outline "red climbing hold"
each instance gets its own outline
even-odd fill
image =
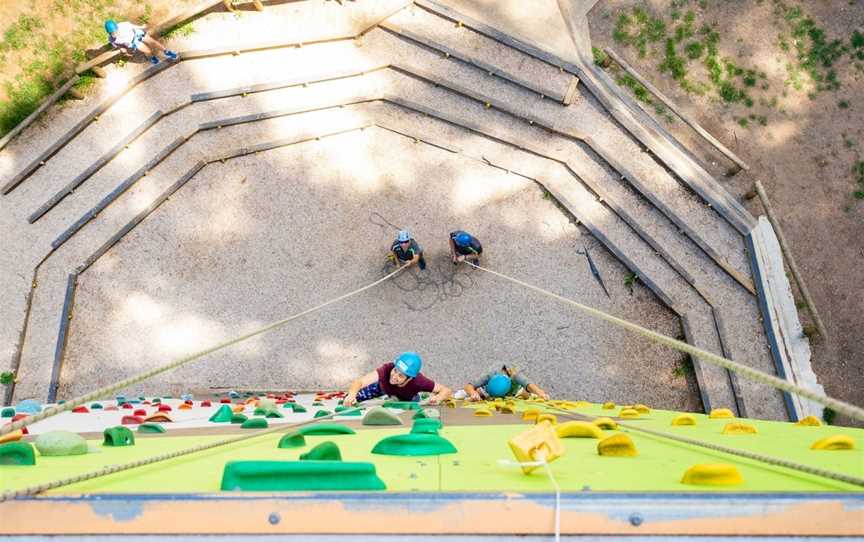
[[[165,412],[172,411],[172,407],[170,405],[166,404],[160,404],[158,408],[159,413],[160,412]]]
[[[220,403],[227,404],[229,404],[233,401],[229,398],[222,398],[220,401]]]
[[[193,405],[193,401],[190,399],[191,400],[186,400],[185,399],[184,404]]]
[[[151,402],[146,400],[141,403],[143,405],[151,405]]]
[[[29,414],[21,413],[14,415],[11,421],[14,423],[29,416]]]
[[[132,409],[134,408],[132,404],[130,403],[123,403],[121,406],[121,408],[126,409]]]
[[[86,406],[81,405],[77,407],[72,410],[73,413],[89,413],[89,411]]]
[[[146,410],[142,409],[138,409],[133,412],[134,417],[135,416],[146,416],[147,414]]]
[[[123,416],[121,420],[121,424],[126,425],[135,425],[143,423],[144,419],[138,416]]]
[[[203,407],[211,407],[211,401],[207,400],[203,400],[205,401],[201,401],[200,406]]]

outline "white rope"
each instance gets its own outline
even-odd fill
[[[560,542],[560,527],[561,495],[560,487],[550,467],[549,463],[543,459],[529,462],[521,462],[509,460],[498,460],[498,464],[504,466],[524,467],[525,466],[539,466],[543,467],[555,491],[554,526],[555,541]]]
[[[790,393],[794,393],[858,420],[864,421],[864,409],[843,401],[826,396],[741,364],[691,345],[640,326],[548,291],[500,273],[480,266],[466,260],[468,264],[476,268],[575,307],[591,315],[638,334],[658,343],[699,358],[712,364],[720,366],[756,381]]]
[[[41,412],[24,418],[16,422],[0,426],[0,436],[22,428],[76,407],[160,374],[174,369],[212,353],[234,345],[282,326],[289,322],[366,291],[392,278],[406,268],[400,267],[391,273],[367,285],[278,321],[270,323],[251,332],[234,338],[168,363],[162,366],[104,387],[82,396],[69,400],[62,404],[47,408]]]

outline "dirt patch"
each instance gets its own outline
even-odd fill
[[[829,395],[860,405],[864,403],[860,375],[864,373],[864,344],[859,340],[864,310],[862,220],[864,216],[864,166],[859,165],[864,158],[864,45],[859,46],[864,38],[864,3],[835,0],[820,2],[769,1],[609,0],[599,3],[589,14],[592,41],[596,48],[611,47],[687,113],[752,167],[750,171],[727,177],[732,164],[648,96],[642,105],[687,145],[725,187],[739,198],[751,190],[755,179],[762,181],[782,221],[782,226],[828,330],[828,339],[818,338],[813,342],[813,367]],[[707,47],[713,43],[720,73],[712,80]],[[751,213],[764,213],[757,199],[744,201]],[[811,322],[802,301],[798,309],[803,323]],[[638,93],[642,92],[632,81],[622,81]],[[607,69],[620,76],[614,65]],[[837,423],[850,422],[838,416]]]

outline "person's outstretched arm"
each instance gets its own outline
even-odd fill
[[[467,395],[470,401],[477,401],[481,400],[481,396],[475,387],[471,384],[466,384],[463,388]]]
[[[377,371],[373,371],[353,381],[350,386],[346,396],[343,401],[343,405],[347,407],[355,406],[356,402],[356,396],[359,390],[378,381],[378,376]]]
[[[443,385],[436,383],[431,395],[428,400],[429,404],[435,405],[440,403],[450,397],[452,393],[451,389]]]
[[[526,390],[530,393],[534,394],[540,397],[545,400],[549,399],[549,394],[535,384],[531,383],[526,386]]]

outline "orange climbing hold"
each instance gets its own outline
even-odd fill
[[[178,406],[179,411],[180,410],[189,410],[193,408],[191,404],[185,403],[182,404]]]
[[[241,404],[238,405],[235,405],[232,409],[233,414],[234,413],[240,413],[244,412],[245,408],[245,405]]]
[[[9,442],[19,441],[23,436],[24,432],[21,428],[17,430],[13,431],[4,435],[0,436],[0,444],[4,443]]]
[[[173,421],[168,415],[162,412],[158,412],[144,419],[144,422],[150,423],[171,422]]]

